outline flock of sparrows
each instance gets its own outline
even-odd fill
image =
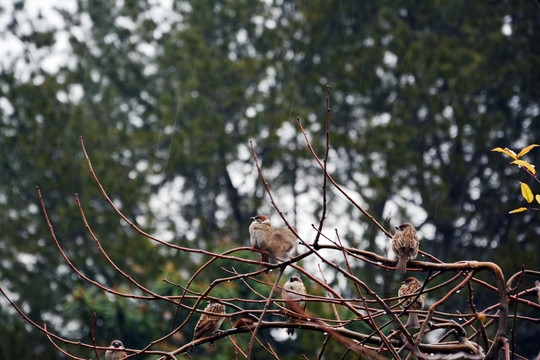
[[[250,241],[252,248],[263,251],[261,257],[261,261],[268,262],[270,254],[273,258],[280,259],[284,259],[291,256],[296,250],[296,236],[288,227],[280,228],[273,228],[268,217],[264,215],[258,215],[249,219],[253,221],[252,222],[249,227]]]
[[[294,254],[296,250],[296,236],[288,227],[280,228],[273,228],[268,217],[264,215],[258,215],[251,218],[252,222],[249,227],[250,241],[252,248],[261,250],[261,261],[268,262],[270,255],[278,261],[286,259]],[[415,259],[419,250],[419,240],[415,229],[412,225],[405,223],[397,227],[392,240],[392,247],[397,259],[396,271],[400,273],[406,273],[408,261]],[[284,285],[281,295],[285,308],[290,311],[287,315],[291,323],[299,319],[292,314],[305,313],[306,303],[303,299],[307,291],[300,277],[292,276]],[[192,341],[213,334],[219,329],[225,318],[225,305],[210,300],[195,327],[194,334]],[[419,280],[413,277],[408,277],[403,281],[397,296],[405,298],[400,305],[402,309],[413,310],[422,310],[424,306],[424,295],[418,293],[422,286]],[[118,360],[128,356],[121,341],[114,340],[105,355],[106,360]],[[407,326],[414,328],[419,328],[419,321],[417,312],[409,312]],[[294,329],[291,327],[286,330],[289,335],[294,334]]]

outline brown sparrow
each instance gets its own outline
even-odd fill
[[[283,227],[285,228],[274,229],[268,241],[267,249],[273,257],[282,259],[286,259],[295,253],[297,240],[295,234],[287,227]]]
[[[225,306],[222,304],[216,302],[210,301],[208,305],[203,311],[213,313],[217,315],[211,315],[203,313],[200,318],[195,327],[193,341],[204,336],[209,335],[215,332],[219,329],[225,318],[224,316],[219,316],[225,314]]]
[[[249,328],[249,327],[254,325],[255,323],[256,322],[252,319],[248,318],[240,318],[236,323],[234,326],[234,328]]]
[[[395,228],[398,229],[397,230],[392,239],[392,248],[397,257],[398,261],[395,270],[400,273],[405,273],[407,270],[407,263],[408,261],[416,258],[419,250],[419,240],[417,236],[415,228],[409,224],[405,223]]]
[[[128,355],[124,349],[123,343],[119,340],[113,340],[109,348],[111,349],[105,351],[105,359],[108,360],[119,360],[124,358]]]
[[[421,289],[421,284],[419,280],[413,277],[408,277],[402,284],[398,292],[398,296],[401,297],[407,295],[411,295],[417,292]],[[410,312],[408,318],[407,325],[412,328],[416,328],[420,327],[417,313]],[[424,306],[424,295],[420,295],[408,309],[413,310],[422,310]],[[404,302],[401,305],[402,308],[405,308],[415,299],[416,295],[406,298]]]
[[[283,289],[281,293],[281,298],[284,300],[292,300],[301,299],[305,296],[299,294],[306,294],[305,287],[301,279],[297,276],[293,276],[283,285]],[[284,302],[284,306],[289,310],[293,312],[297,312],[304,313],[306,308],[306,301],[296,301],[294,302]],[[298,318],[289,314],[288,315],[290,322],[293,322]],[[294,329],[288,327],[287,332],[290,336],[294,334]],[[290,292],[289,290],[296,292],[294,293]]]
[[[271,225],[270,220],[267,216],[263,215],[256,215],[255,217],[251,217],[252,222],[249,227],[250,239],[251,246],[256,249],[264,251],[268,251],[268,240],[273,232]],[[268,262],[268,255],[263,253],[261,256],[261,260],[264,262]]]

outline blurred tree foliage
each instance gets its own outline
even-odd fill
[[[296,126],[296,116],[300,116],[317,150],[323,154],[326,84],[332,85],[331,158],[333,177],[359,195],[377,220],[389,217],[391,226],[412,218],[423,235],[421,248],[447,261],[470,259],[498,262],[506,274],[540,263],[538,245],[540,229],[534,213],[508,214],[521,201],[515,178],[522,175],[489,150],[496,146],[520,148],[540,139],[540,89],[534,80],[540,78],[540,10],[533,1],[450,2],[356,1],[180,1],[166,11],[151,1],[78,1],[75,11],[56,9],[63,19],[62,27],[20,22],[28,10],[23,0],[0,10],[10,21],[1,31],[22,41],[25,55],[0,68],[0,215],[1,283],[36,323],[45,320],[64,336],[88,339],[92,312],[98,313],[98,341],[105,344],[112,338],[122,338],[127,346],[139,347],[160,336],[170,325],[170,305],[155,302],[152,309],[129,300],[112,298],[86,286],[65,264],[51,240],[40,210],[34,186],[39,185],[61,243],[70,259],[83,273],[112,287],[125,287],[126,282],[110,267],[85,231],[72,193],[79,192],[88,220],[112,259],[140,282],[165,291],[176,291],[161,283],[163,276],[182,284],[204,259],[170,251],[141,238],[113,213],[91,178],[80,148],[79,135],[83,135],[96,172],[113,201],[148,232],[158,231],[168,234],[167,240],[180,245],[213,249],[247,245],[248,218],[257,212],[272,212],[250,157],[248,139],[253,139],[272,188],[280,198],[295,199],[285,207],[293,222],[307,211],[297,203],[302,196],[317,204],[322,178]],[[37,331],[21,324],[21,319],[1,299],[0,358],[51,359],[60,356]],[[380,235],[332,191],[330,195],[329,219],[340,220],[342,237],[356,246],[382,252]],[[50,72],[41,63],[62,35],[68,38],[70,50],[58,71]],[[300,343],[287,339],[292,359],[299,350],[311,357],[318,350],[308,346],[293,347],[310,340],[301,335]],[[386,297],[398,290],[388,279],[375,279]],[[518,345],[526,350],[528,335],[520,331]],[[227,352],[210,350],[213,358],[227,358]],[[308,216],[316,217],[321,209],[314,204]],[[538,151],[530,151],[531,163],[538,163]],[[149,205],[159,199],[159,211]]]

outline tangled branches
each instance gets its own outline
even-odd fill
[[[328,186],[333,186],[389,239],[392,235],[342,189],[327,171],[330,109],[327,97],[326,152],[322,160],[317,156],[299,119],[298,123],[309,149],[324,175],[322,211],[314,239],[310,242],[300,236],[281,211],[261,170],[253,145],[251,147],[255,163],[274,208],[297,238],[303,251],[291,258],[272,263],[254,260],[252,247],[239,247],[219,253],[201,249],[184,247],[166,242],[143,231],[116,207],[99,181],[81,138],[81,144],[92,175],[104,197],[119,217],[140,234],[162,246],[190,254],[199,254],[206,260],[184,285],[164,279],[165,283],[178,292],[174,295],[164,295],[152,290],[138,282],[121,268],[110,258],[92,229],[77,195],[76,200],[86,229],[111,267],[136,288],[136,292],[124,292],[106,286],[101,282],[86,276],[72,263],[59,242],[47,213],[46,205],[41,191],[37,189],[46,221],[57,249],[73,272],[89,284],[113,296],[167,303],[174,310],[173,329],[139,349],[125,348],[129,358],[143,354],[156,356],[160,359],[177,359],[180,354],[189,354],[193,348],[209,342],[231,341],[234,351],[229,358],[250,359],[255,349],[266,352],[271,358],[280,359],[280,349],[262,341],[260,335],[265,329],[292,328],[323,334],[324,340],[320,346],[318,358],[322,358],[331,340],[342,346],[342,358],[356,352],[361,358],[376,359],[414,357],[429,359],[445,358],[494,359],[500,356],[520,358],[507,338],[507,330],[510,318],[514,330],[517,322],[539,323],[540,319],[521,316],[517,314],[517,305],[540,309],[539,303],[524,299],[540,292],[536,286],[520,291],[523,278],[530,275],[539,276],[538,271],[524,270],[511,276],[507,283],[499,266],[489,262],[465,261],[446,263],[421,250],[420,255],[427,261],[412,261],[408,263],[408,272],[424,274],[419,291],[401,296],[383,297],[373,289],[372,279],[361,279],[355,275],[352,264],[360,262],[371,268],[373,272],[393,271],[397,261],[372,252],[344,246],[337,229],[334,237],[324,231],[327,201],[326,196]],[[160,350],[160,345],[192,324],[202,315],[211,320],[215,313],[201,305],[206,300],[225,306],[225,330],[205,332],[173,350]],[[71,359],[80,359],[65,350],[57,343],[89,349],[99,358],[108,347],[97,345],[94,337],[95,317],[92,322],[92,342],[75,341],[63,338],[29,318],[0,287],[2,293],[25,320],[45,334],[53,346]],[[308,290],[306,294],[298,293],[285,302],[281,299],[283,276],[287,270],[302,278]],[[192,286],[199,276],[217,264],[228,264],[220,267],[221,273],[202,292],[194,290]],[[232,282],[248,291],[249,297],[218,297],[212,291]],[[302,262],[315,257],[325,269],[331,269],[340,280],[338,285],[330,285],[320,265],[318,276]],[[467,292],[468,312],[452,313],[445,310],[446,305]],[[474,292],[478,289],[492,293],[491,303],[479,310],[475,302]],[[416,313],[420,320],[420,330],[415,330],[403,324],[410,313]],[[426,297],[426,307],[422,309],[409,308],[421,296]],[[237,272],[235,264],[247,265],[252,271]],[[293,304],[301,301],[307,304],[306,310]],[[488,281],[479,278],[480,273],[488,273]],[[315,308],[328,310],[320,313],[309,310]],[[180,310],[188,315],[179,317]],[[269,270],[276,270],[267,275],[263,273]]]

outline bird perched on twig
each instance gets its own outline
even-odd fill
[[[296,237],[292,231],[287,227],[283,227],[285,228],[274,229],[268,241],[268,251],[273,257],[282,259],[286,259],[292,256],[296,251]]]
[[[402,284],[398,292],[398,296],[400,297],[413,294],[417,292],[421,289],[421,284],[419,280],[413,277],[408,277]],[[406,308],[407,306],[409,310],[422,310],[424,306],[424,295],[419,295],[417,299],[413,302],[417,295],[414,295],[409,297],[401,304],[401,308]],[[418,314],[416,313],[410,312],[408,318],[407,325],[412,328],[417,328],[420,326],[419,323]],[[408,305],[412,303],[412,305]]]
[[[249,227],[250,239],[251,246],[255,249],[264,251],[268,251],[268,241],[271,235],[273,230],[271,225],[270,220],[267,216],[263,215],[256,215],[255,217],[251,217],[252,222]],[[264,253],[261,256],[261,260],[268,263],[268,255]]]
[[[193,341],[204,336],[209,335],[215,332],[219,329],[225,318],[223,315],[226,314],[225,307],[224,305],[213,301],[210,301],[204,311],[215,315],[206,314],[206,313],[201,314],[201,316],[195,327]]]
[[[251,326],[255,325],[255,321],[253,319],[247,318],[240,318],[236,323],[234,326],[234,328],[248,328]]]
[[[407,269],[407,262],[410,260],[415,259],[418,254],[419,248],[419,240],[417,236],[415,228],[407,222],[396,227],[397,230],[392,239],[392,248],[398,260],[395,270],[400,273],[405,273]]]
[[[296,250],[296,237],[292,231],[287,227],[275,229],[271,226],[270,219],[264,215],[258,215],[251,218],[252,222],[249,227],[250,239],[251,246],[256,249],[268,252],[271,256],[277,259],[285,259],[293,254]],[[268,262],[268,254],[263,253],[261,256],[261,261]]]
[[[119,360],[124,358],[127,356],[127,352],[124,349],[123,343],[119,340],[113,340],[110,345],[109,350],[106,350],[105,355],[105,359],[108,360]]]
[[[301,279],[297,276],[293,276],[283,285],[283,289],[281,293],[281,298],[284,300],[295,300],[302,299],[304,296],[301,294],[306,294],[306,290],[304,285]],[[295,312],[304,313],[306,308],[306,301],[296,301],[292,302],[286,301],[288,302],[284,302],[284,306],[290,311]],[[298,318],[288,313],[289,321],[293,322],[298,319]],[[294,334],[294,328],[288,328],[286,332],[290,335]]]

